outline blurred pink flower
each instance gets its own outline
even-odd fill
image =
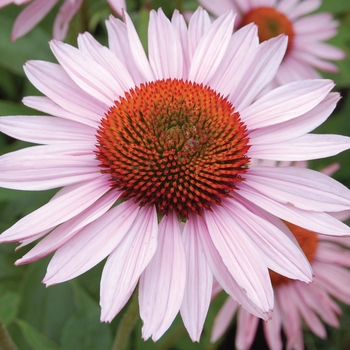
[[[333,297],[345,303],[350,305],[350,271],[346,268],[350,267],[350,238],[342,238],[318,234],[288,223],[286,223],[300,245],[311,264],[314,274],[313,283],[309,284],[290,279],[270,271],[275,297],[275,305],[271,319],[263,323],[263,327],[267,344],[271,350],[279,350],[283,348],[281,331],[286,335],[286,349],[304,350],[303,331],[303,320],[313,333],[322,338],[327,336],[326,330],[320,319],[332,327],[339,327],[338,316],[342,313],[340,307],[330,298]],[[225,333],[233,318],[237,313],[236,340],[236,348],[242,350],[249,350],[253,343],[258,327],[259,319],[241,307],[232,298],[228,298],[215,319],[212,331],[211,341],[215,342]],[[337,218],[344,221],[350,218],[350,210],[335,214]],[[337,170],[338,164],[333,164],[322,172],[329,174]],[[219,292],[220,288],[216,283],[215,294]],[[303,167],[305,163],[297,165]]]
[[[200,4],[215,15],[218,16],[231,9],[237,13],[237,28],[252,22],[257,23],[260,42],[283,33],[287,35],[289,39],[287,51],[278,71],[272,86],[282,85],[295,80],[319,78],[318,70],[330,72],[336,72],[338,69],[336,65],[330,61],[344,59],[344,52],[338,48],[324,42],[337,34],[337,29],[338,23],[333,18],[332,13],[323,13],[309,14],[321,6],[321,0],[256,0],[252,1],[242,0],[199,0]]]
[[[199,340],[211,297],[213,275],[227,293],[255,315],[268,319],[273,307],[273,293],[268,268],[290,278],[311,281],[311,267],[287,227],[279,218],[313,231],[340,236],[350,234],[349,227],[326,213],[350,209],[350,190],[328,176],[308,169],[292,167],[264,167],[250,163],[251,157],[283,161],[300,161],[330,156],[350,148],[350,138],[337,135],[308,134],[325,121],[335,107],[340,95],[330,92],[334,84],[329,80],[305,80],[285,85],[257,99],[257,95],[271,82],[285,53],[287,41],[282,35],[260,44],[255,27],[250,24],[233,34],[234,14],[230,11],[211,24],[208,14],[201,7],[194,14],[187,28],[183,17],[176,10],[170,22],[161,10],[150,13],[147,57],[130,18],[125,12],[125,23],[112,17],[107,22],[110,49],[102,46],[88,32],[78,37],[78,48],[54,40],[49,44],[59,64],[32,60],[24,65],[28,78],[44,96],[26,97],[23,104],[50,115],[0,117],[0,130],[10,136],[40,145],[5,154],[0,159],[0,186],[19,190],[41,190],[61,188],[49,203],[23,218],[0,236],[1,242],[22,242],[21,246],[42,238],[17,264],[29,263],[54,252],[44,280],[47,285],[63,282],[82,274],[107,257],[101,280],[101,321],[110,322],[126,303],[139,281],[139,302],[143,337],[157,340],[168,329],[179,310],[192,340]]]
[[[26,34],[38,24],[59,1],[60,0],[0,0],[0,9],[10,4],[14,4],[20,6],[30,3],[20,14],[15,21],[12,32],[11,39],[14,41]],[[62,40],[65,38],[71,21],[80,8],[84,0],[64,0],[64,1],[60,8],[55,20],[53,28],[53,39]],[[125,0],[107,0],[109,4],[116,13],[121,16],[122,14],[122,9],[125,9]]]

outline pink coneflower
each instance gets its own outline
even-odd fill
[[[282,85],[295,80],[319,78],[318,70],[330,72],[336,72],[338,69],[336,65],[330,61],[344,59],[344,52],[337,48],[324,42],[337,34],[337,28],[338,24],[333,18],[331,13],[324,13],[310,14],[318,8],[321,4],[321,0],[259,0],[255,1],[239,0],[220,0],[216,1],[208,0],[199,0],[199,3],[214,14],[218,16],[230,9],[237,13],[237,29],[249,23],[256,23],[258,26],[258,35],[261,42],[277,36],[283,33],[288,36],[288,44],[286,53],[278,71],[272,86]]]
[[[275,293],[275,305],[271,321],[262,323],[267,343],[271,350],[279,350],[283,348],[282,335],[282,329],[286,337],[286,349],[304,350],[303,331],[303,320],[311,332],[324,339],[327,335],[325,327],[320,319],[332,327],[339,327],[338,316],[342,313],[340,308],[331,297],[350,305],[350,271],[345,267],[350,267],[350,250],[339,245],[350,247],[350,238],[334,238],[329,236],[321,235],[287,223],[287,225],[299,243],[311,264],[315,275],[313,284],[306,284],[299,281],[291,280],[272,271],[270,273]],[[212,335],[212,341],[216,341],[225,331],[230,323],[235,313],[237,314],[236,348],[242,350],[250,350],[258,327],[259,319],[240,307],[237,302],[230,298],[226,302],[220,311],[214,323]],[[343,218],[349,218],[349,212],[345,212]]]
[[[14,41],[26,34],[38,24],[52,9],[60,0],[0,0],[0,8],[4,7],[10,4],[14,4],[20,6],[30,3],[20,14],[15,21],[12,32],[11,39]],[[80,8],[84,0],[65,0],[61,6],[55,20],[53,28],[53,39],[62,40],[65,38],[71,21]],[[112,9],[119,15],[122,15],[122,10],[126,8],[125,4],[125,0],[107,0]]]
[[[331,156],[350,147],[350,137],[306,134],[326,120],[338,101],[340,95],[330,92],[334,84],[328,80],[308,80],[285,85],[256,100],[256,96],[271,82],[284,55],[288,40],[281,36],[259,44],[255,25],[249,25],[233,34],[234,14],[230,11],[211,24],[207,12],[199,8],[187,27],[183,18],[176,10],[170,22],[160,10],[150,14],[147,58],[129,16],[125,13],[125,23],[112,17],[107,22],[110,48],[103,47],[87,33],[78,37],[78,48],[53,40],[49,46],[60,64],[38,61],[27,62],[25,71],[30,81],[46,96],[24,98],[27,105],[51,116],[0,117],[0,130],[13,137],[41,144],[2,156],[0,160],[0,186],[24,190],[43,190],[62,187],[50,202],[22,219],[1,235],[1,242],[19,242],[23,244],[45,237],[16,264],[32,262],[55,251],[44,279],[45,284],[50,285],[69,280],[83,273],[108,256],[101,279],[101,320],[110,322],[125,304],[139,281],[139,300],[144,338],[158,339],[168,328],[179,310],[192,340],[199,339],[210,301],[213,275],[228,294],[257,316],[267,319],[273,306],[273,293],[269,273],[269,268],[289,278],[312,281],[311,267],[282,219],[308,229],[335,235],[350,235],[349,227],[324,212],[341,211],[350,208],[350,190],[322,173],[304,169],[253,166],[250,157],[280,160],[302,160]]]

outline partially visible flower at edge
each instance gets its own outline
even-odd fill
[[[22,246],[41,239],[17,264],[33,262],[55,251],[43,282],[48,285],[64,282],[85,272],[107,257],[101,280],[101,320],[109,323],[124,306],[138,283],[140,314],[143,321],[142,336],[156,341],[169,327],[179,311],[192,340],[198,342],[210,302],[213,276],[228,294],[257,316],[268,319],[273,307],[273,292],[268,269],[291,278],[309,282],[313,279],[309,263],[290,231],[280,218],[310,230],[341,236],[350,234],[349,227],[326,213],[350,209],[350,190],[324,174],[307,169],[256,166],[249,160],[256,158],[283,161],[300,161],[330,156],[350,148],[350,138],[338,135],[308,134],[328,118],[339,99],[339,94],[330,92],[335,84],[329,80],[306,80],[282,86],[257,99],[262,90],[271,82],[283,58],[288,43],[284,35],[259,44],[256,26],[251,24],[233,33],[235,15],[230,11],[211,23],[208,13],[201,8],[194,13],[188,26],[177,10],[170,21],[161,10],[150,12],[147,57],[130,18],[125,12],[123,22],[112,17],[107,22],[110,48],[102,46],[88,32],[78,36],[78,48],[53,40],[49,45],[59,64],[40,61],[28,61],[24,69],[29,80],[44,96],[24,97],[24,104],[49,115],[0,117],[0,130],[10,136],[40,145],[0,156],[0,186],[19,190],[41,190],[61,188],[48,203],[20,220],[0,236],[0,242],[20,242]]]
[[[0,9],[8,5],[13,4],[20,6],[22,5],[29,4],[27,6],[19,15],[15,20],[11,36],[11,40],[14,41],[28,33],[31,30],[46,16],[59,1],[60,0],[0,0]],[[66,36],[71,20],[80,8],[84,0],[64,0],[63,4],[61,5],[53,26],[53,38],[59,40],[63,40]],[[120,16],[122,16],[122,12],[126,7],[125,0],[107,0],[112,9]]]
[[[324,42],[337,34],[337,30],[338,22],[334,20],[332,13],[323,13],[309,14],[319,8],[322,2],[321,0],[260,0],[256,1],[236,0],[219,0],[215,1],[209,0],[198,0],[201,5],[215,15],[218,16],[231,9],[237,13],[237,27],[239,28],[249,23],[256,23],[258,26],[258,31],[260,42],[284,33],[287,35],[289,40],[286,54],[280,66],[272,85],[274,87],[285,84],[292,81],[303,79],[312,79],[321,77],[317,70],[329,72],[338,72],[338,67],[331,61],[342,60],[346,56],[342,50]]]
[[[322,338],[326,338],[327,332],[319,317],[326,323],[333,327],[339,327],[338,317],[342,312],[339,306],[333,301],[333,297],[350,306],[350,271],[346,268],[350,267],[350,238],[344,237],[336,237],[318,234],[301,228],[294,225],[288,224],[291,231],[295,236],[311,264],[314,272],[314,279],[312,283],[306,284],[300,281],[288,279],[271,271],[272,284],[274,288],[275,304],[271,319],[263,323],[265,338],[270,350],[279,350],[283,348],[282,335],[282,330],[286,337],[286,349],[304,350],[303,320],[313,333]],[[253,343],[258,327],[259,319],[241,307],[231,297],[227,299],[214,321],[211,338],[211,342],[216,342],[226,331],[231,322],[236,314],[236,328],[235,345],[238,350],[249,350]],[[350,218],[350,211],[335,213],[338,219],[345,221]],[[333,164],[322,172],[329,174],[337,170],[339,164]],[[220,291],[220,287],[216,284],[214,288],[214,296]],[[299,164],[296,166],[306,166],[306,164]],[[272,161],[269,166],[274,166]]]

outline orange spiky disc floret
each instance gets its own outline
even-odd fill
[[[319,240],[317,234],[313,232],[300,227],[295,225],[288,222],[284,222],[293,234],[298,242],[309,262],[313,261],[317,248]],[[270,270],[270,275],[273,287],[275,287],[279,285],[287,283],[294,280],[292,280],[275,272]]]
[[[242,20],[241,27],[250,23],[255,23],[258,27],[258,34],[260,42],[266,41],[279,35],[284,34],[288,36],[288,41],[287,52],[292,47],[293,41],[294,35],[295,35],[292,22],[282,13],[271,7],[259,7],[253,9],[244,16]]]
[[[155,205],[159,213],[165,215],[170,211],[175,211],[180,218],[187,219],[190,212],[201,215],[204,209],[210,210],[212,203],[219,204],[221,198],[229,196],[231,191],[236,188],[236,183],[243,180],[241,176],[246,172],[249,159],[246,155],[249,148],[246,127],[230,102],[208,87],[196,83],[175,79],[167,79],[142,84],[126,93],[108,112],[102,121],[98,131],[97,157],[101,164],[101,172],[110,174],[113,187],[123,191],[122,197],[124,200],[133,198],[140,206]]]

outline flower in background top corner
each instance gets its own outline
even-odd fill
[[[280,275],[273,271],[270,272],[275,298],[274,308],[271,319],[263,323],[265,339],[270,350],[279,350],[284,348],[294,350],[304,350],[303,321],[310,331],[321,338],[326,338],[327,332],[323,322],[333,327],[340,327],[338,318],[342,313],[341,309],[332,298],[336,299],[350,306],[350,270],[350,237],[337,237],[319,234],[289,223],[284,222],[294,236],[310,263],[314,273],[314,281],[309,284],[296,280],[292,280]],[[250,350],[258,329],[259,319],[241,307],[232,298],[228,297],[214,321],[211,338],[212,343],[217,341],[225,332],[236,314],[236,326],[235,345],[238,350]],[[346,222],[350,217],[350,210],[333,214],[339,219]],[[327,168],[323,172],[329,175],[339,167],[336,163]],[[220,287],[215,283],[214,296],[220,291]],[[285,334],[286,343],[284,347],[282,332]],[[266,166],[267,162],[257,162]],[[305,167],[305,164],[297,164],[297,166]]]
[[[26,34],[36,26],[60,0],[0,0],[0,9],[8,5],[13,4],[19,6],[28,4],[15,20],[11,36],[11,40],[14,41]],[[62,40],[65,38],[71,21],[80,8],[84,0],[64,0],[62,5],[60,7],[53,26],[53,39]],[[107,0],[113,11],[120,16],[122,15],[122,11],[126,8],[125,0]]]
[[[198,0],[200,4],[214,15],[218,16],[231,9],[237,14],[237,20],[236,27],[239,28],[250,23],[255,23],[258,27],[258,32],[260,43],[283,33],[288,36],[288,44],[285,56],[273,82],[272,87],[281,85],[295,80],[319,78],[321,74],[317,71],[338,72],[338,67],[330,61],[342,60],[345,56],[343,51],[325,42],[336,35],[338,23],[333,17],[331,13],[311,13],[320,7],[322,0],[256,0],[252,1],[242,0]]]
[[[124,12],[123,21],[110,17],[107,23],[109,48],[101,45],[88,32],[78,36],[78,48],[55,40],[50,41],[51,49],[58,62],[28,61],[24,69],[27,77],[43,95],[23,98],[24,104],[47,115],[0,117],[0,130],[12,137],[39,144],[0,156],[0,186],[20,190],[42,190],[58,188],[58,192],[48,203],[20,220],[0,235],[0,242],[20,242],[22,246],[37,240],[37,244],[16,264],[28,263],[54,252],[43,281],[48,286],[75,278],[107,258],[101,278],[101,319],[109,323],[124,306],[138,284],[143,337],[158,340],[171,324],[179,311],[192,340],[199,340],[210,302],[214,275],[229,295],[258,317],[269,318],[273,304],[273,293],[268,268],[290,278],[308,282],[313,279],[310,264],[281,219],[313,231],[341,236],[350,234],[350,228],[327,213],[350,209],[350,192],[345,186],[317,171],[293,167],[264,167],[249,161],[254,158],[282,161],[300,161],[331,156],[350,148],[350,137],[309,133],[326,120],[336,106],[340,94],[332,93],[333,81],[319,79],[294,82],[257,97],[273,79],[286,50],[287,39],[282,35],[259,44],[255,25],[248,25],[233,33],[235,14],[230,10],[212,23],[207,12],[199,7],[188,24],[177,10],[169,20],[161,10],[150,12],[147,56],[130,17]]]

